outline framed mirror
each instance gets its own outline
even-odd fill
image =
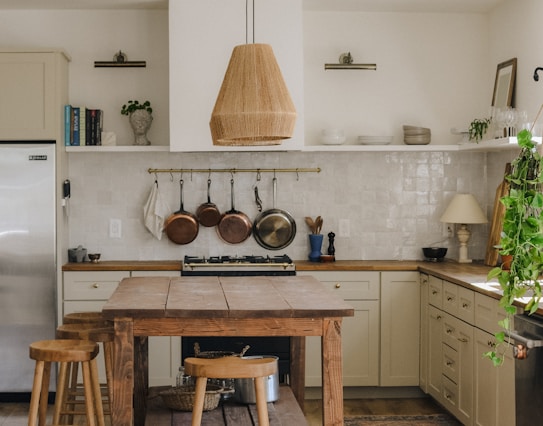
[[[492,101],[492,106],[498,108],[513,107],[513,100],[515,85],[517,62],[517,58],[514,58],[499,64],[498,63]]]

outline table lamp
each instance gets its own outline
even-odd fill
[[[467,244],[470,238],[471,233],[466,225],[471,224],[488,223],[487,219],[474,196],[470,194],[457,193],[453,198],[440,219],[441,222],[448,223],[461,224],[457,232],[457,237],[460,244],[458,263],[470,263],[473,261],[468,258],[468,251]]]

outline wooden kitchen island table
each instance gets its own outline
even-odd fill
[[[123,279],[104,307],[103,314],[114,321],[115,334],[114,351],[112,423],[116,426],[143,425],[145,421],[146,401],[148,385],[147,372],[147,336],[291,336],[291,360],[290,383],[297,401],[303,406],[305,371],[305,336],[322,336],[323,404],[323,422],[326,426],[343,425],[343,404],[341,330],[342,317],[354,315],[354,309],[311,276],[231,277],[140,277]]]

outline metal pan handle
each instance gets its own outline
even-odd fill
[[[535,340],[527,338],[523,336],[522,336],[515,331],[507,331],[506,329],[505,334],[506,336],[511,338],[518,342],[519,342],[523,344],[529,349],[530,349],[543,346],[543,340]]]

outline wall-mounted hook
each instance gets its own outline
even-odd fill
[[[539,71],[543,70],[543,67],[537,67],[534,72],[533,77],[534,81],[539,81],[539,77],[538,72]]]

